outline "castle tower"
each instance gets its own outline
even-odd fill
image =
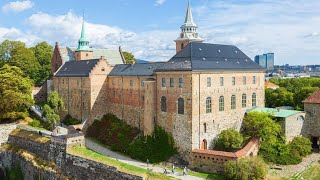
[[[93,57],[93,52],[90,47],[89,45],[89,41],[86,39],[85,34],[85,26],[84,15],[83,18],[81,34],[80,38],[78,42],[78,46],[75,52],[75,58],[77,61],[81,60],[85,60],[92,59]]]
[[[190,42],[203,42],[203,39],[199,36],[197,31],[198,27],[197,26],[194,22],[190,5],[190,1],[188,0],[188,5],[185,20],[184,24],[179,28],[181,28],[181,32],[179,37],[175,40],[176,44],[176,53],[177,53],[182,49]]]

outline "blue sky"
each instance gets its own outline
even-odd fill
[[[175,52],[175,45],[173,40],[177,38],[180,32],[179,28],[184,19],[187,4],[187,0],[75,0],[0,0],[0,41],[7,39],[24,41],[30,46],[41,41],[46,41],[53,45],[57,40],[61,45],[70,46],[75,46],[79,37],[83,10],[84,10],[87,27],[87,35],[92,46],[96,47],[117,48],[120,44],[124,50],[133,52],[137,58],[158,61],[168,60]],[[191,0],[194,18],[199,27],[199,33],[208,43],[229,44],[237,46],[252,58],[257,54],[275,52],[276,64],[320,64],[320,11],[320,0],[314,0]]]

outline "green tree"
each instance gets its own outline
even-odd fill
[[[15,46],[11,51],[11,57],[9,61],[9,63],[10,65],[19,67],[22,71],[34,81],[34,83],[39,84],[41,80],[41,78],[39,74],[40,66],[40,65],[35,56],[32,50],[23,46],[18,45],[20,46]]]
[[[257,157],[247,157],[245,158],[239,159],[235,161],[229,160],[231,161],[227,161],[224,165],[224,172],[225,176],[229,179],[236,180],[261,180],[265,179],[267,172],[267,167],[263,160]]]
[[[294,93],[292,93],[283,88],[275,89],[276,90],[270,89],[269,88],[265,90],[266,106],[269,107],[287,106],[292,106],[294,105],[293,102]]]
[[[125,59],[127,65],[128,64],[132,64],[136,62],[136,58],[134,57],[133,53],[129,52],[123,52],[123,55]]]
[[[305,87],[299,88],[299,89],[295,95],[294,96],[294,104],[296,108],[296,109],[301,110],[303,110],[303,105],[302,101],[304,100],[311,95],[320,88],[316,87],[311,87],[307,86],[309,87]]]
[[[308,138],[304,137],[300,136],[302,137],[295,137],[288,145],[291,151],[298,151],[296,152],[300,155],[298,156],[304,157],[310,154],[311,154],[312,150],[312,144],[310,140]]]
[[[230,151],[241,148],[242,147],[243,139],[242,135],[237,131],[235,130],[231,130],[231,129],[229,130],[223,130],[219,135],[216,143],[216,147],[219,149],[223,150]]]
[[[42,81],[46,80],[51,74],[51,61],[53,53],[53,47],[47,44],[47,42],[42,42],[40,43],[39,43],[35,46],[30,49],[32,49],[37,60],[41,67],[39,73],[41,80]]]
[[[60,121],[60,116],[54,112],[54,111],[50,106],[46,104],[45,106],[44,104],[43,112],[43,116],[45,116],[51,125],[51,127],[52,127]]]
[[[7,40],[3,41],[0,45],[0,67],[1,67],[6,64],[7,64],[11,57],[11,52],[14,47],[21,46],[25,46],[25,44],[24,43],[19,41],[14,41]]]
[[[18,67],[10,66],[6,64],[0,70],[0,122],[7,120],[14,121],[27,116],[28,115],[27,111],[28,107],[33,106],[34,102],[31,96],[32,81],[28,78],[23,76],[23,72]]]
[[[62,99],[56,91],[51,91],[53,92],[49,92],[48,95],[47,101],[49,106],[57,113],[62,110],[64,109],[64,103]]]

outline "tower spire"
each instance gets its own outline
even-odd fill
[[[188,4],[185,20],[184,25],[187,26],[196,26],[196,24],[195,24],[193,19],[192,12],[190,5],[190,0],[188,0]]]
[[[203,42],[203,40],[199,35],[197,31],[198,28],[196,24],[193,19],[191,7],[190,2],[190,0],[188,0],[188,5],[186,13],[185,20],[183,24],[180,28],[181,28],[181,32],[179,37],[175,40],[176,44],[176,53],[177,53],[187,45],[188,43],[193,42]]]
[[[85,24],[84,11],[83,13],[82,26],[80,38],[78,42],[78,47],[76,51],[86,51],[90,50],[89,43],[90,42],[86,40],[85,31]]]

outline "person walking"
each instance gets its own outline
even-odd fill
[[[172,167],[172,174],[174,174],[174,171],[175,167],[173,162]]]
[[[164,174],[167,174],[167,169],[165,165],[164,170]]]
[[[183,170],[183,175],[187,175],[187,170],[186,165]]]

